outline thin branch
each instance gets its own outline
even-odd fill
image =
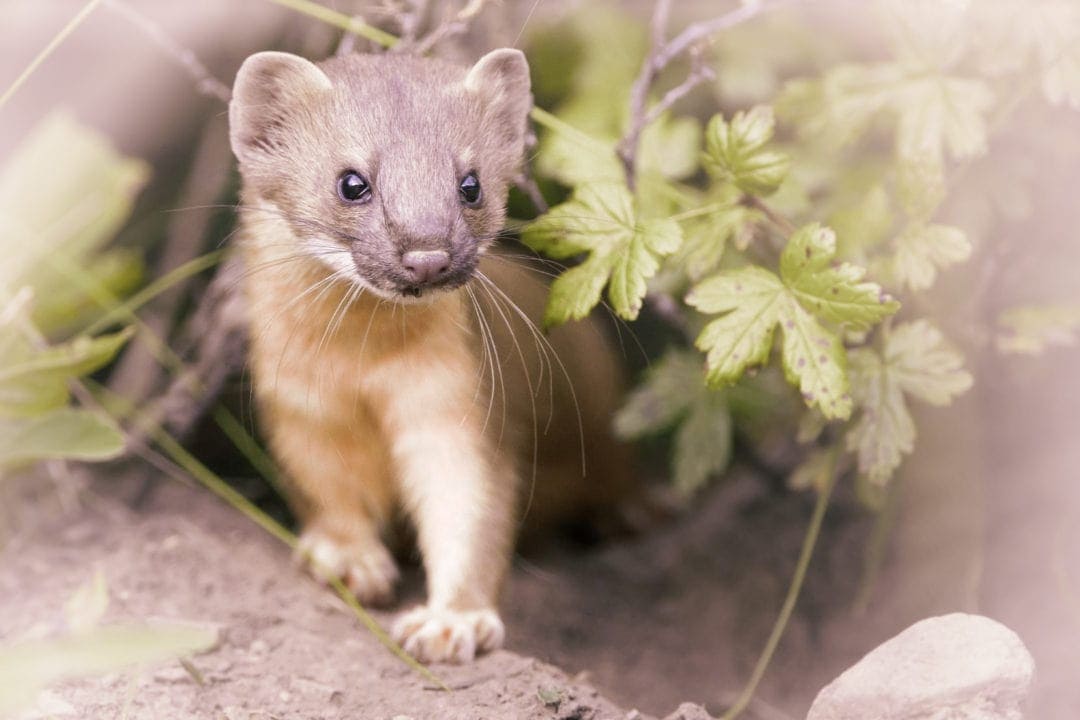
[[[171,58],[183,68],[195,81],[195,88],[201,94],[228,103],[231,97],[231,89],[214,77],[206,67],[191,50],[180,45],[157,23],[124,0],[104,0],[105,5],[141,30]]]
[[[700,57],[695,58],[694,66],[686,80],[664,96],[656,108],[646,114],[646,108],[649,92],[657,77],[675,59],[692,48],[697,48],[694,53],[700,56],[702,46],[715,34],[745,22],[764,12],[799,0],[763,0],[742,5],[737,9],[715,18],[691,24],[669,42],[664,40],[672,0],[657,0],[651,22],[652,46],[631,89],[630,120],[626,133],[618,145],[618,154],[623,163],[628,185],[633,189],[636,179],[636,163],[641,134],[645,128],[697,85],[710,77],[711,69],[703,71]]]
[[[464,7],[455,14],[452,18],[445,20],[416,43],[416,54],[426,54],[440,42],[446,39],[466,32],[475,18],[486,6],[488,0],[468,0]]]
[[[666,111],[702,82],[715,79],[715,72],[704,60],[704,54],[699,46],[691,50],[691,71],[681,84],[669,90],[654,107],[650,109],[643,122],[643,127],[650,125],[658,119]]]

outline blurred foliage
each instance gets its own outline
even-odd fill
[[[130,215],[134,196],[149,176],[146,164],[120,156],[101,135],[59,112],[42,121],[0,170],[0,244],[6,261],[0,266],[0,299],[5,304],[0,316],[0,473],[44,459],[102,460],[117,456],[124,448],[124,438],[115,423],[99,411],[71,407],[71,382],[110,364],[132,334],[127,330],[96,337],[71,333],[100,315],[101,310],[71,282],[70,273],[79,273],[115,293],[127,293],[141,278],[141,263],[128,251],[105,248]]]
[[[42,689],[51,683],[68,677],[116,672],[135,666],[157,663],[208,650],[218,643],[218,633],[210,628],[188,624],[102,625],[101,621],[108,607],[109,595],[104,575],[98,571],[90,581],[78,589],[65,604],[66,627],[65,631],[46,638],[29,638],[0,645],[0,714],[5,717],[32,705]]]
[[[952,208],[977,206],[1016,217],[1031,207],[1019,178],[1006,175],[1006,199],[987,180],[1002,177],[994,167],[996,138],[1023,133],[1016,116],[1034,104],[1080,109],[1080,6],[1067,0],[977,0],[958,2],[885,0],[852,7],[852,27],[880,27],[881,38],[829,38],[794,12],[779,11],[721,33],[713,53],[717,83],[681,104],[689,113],[665,113],[643,135],[635,183],[628,182],[614,147],[628,125],[629,89],[649,49],[647,27],[605,4],[594,4],[536,36],[533,69],[540,95],[560,119],[598,141],[588,143],[550,123],[542,135],[535,166],[541,176],[565,185],[571,196],[525,229],[523,239],[531,248],[572,265],[553,284],[546,319],[548,325],[581,318],[600,302],[605,286],[611,311],[627,320],[636,319],[650,296],[672,298],[687,345],[672,349],[648,372],[615,421],[622,437],[671,432],[674,483],[690,493],[729,462],[732,432],[749,432],[755,422],[732,422],[726,388],[759,385],[774,356],[801,400],[758,410],[777,419],[798,413],[799,442],[816,444],[790,478],[794,486],[816,487],[834,449],[846,454],[864,500],[875,506],[905,457],[916,448],[917,428],[908,406],[910,399],[946,406],[974,383],[962,357],[942,326],[983,321],[976,349],[991,343],[1003,352],[1030,353],[1073,342],[1080,321],[1074,299],[1002,311],[995,328],[980,318],[959,319],[960,308],[938,311],[927,298],[939,282],[970,288],[990,272],[1004,242],[991,222],[958,222]],[[658,79],[654,101],[688,71],[674,66]],[[560,55],[551,49],[568,36],[573,52]],[[964,176],[976,161],[987,167],[978,178]]]

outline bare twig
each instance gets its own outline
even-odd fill
[[[340,56],[352,54],[356,49],[360,36],[355,32],[345,31],[335,51],[335,56]],[[365,26],[366,23],[361,15],[353,15],[350,20],[356,27]]]
[[[487,4],[487,0],[468,0],[464,6],[455,14],[442,22],[416,43],[415,52],[419,54],[427,53],[439,43],[451,37],[465,33],[470,27],[472,22]]]
[[[105,5],[136,26],[161,48],[195,80],[195,88],[199,93],[228,103],[231,96],[230,88],[215,78],[191,50],[180,45],[158,24],[124,0],[104,0]]]
[[[405,0],[405,4],[412,6],[407,10],[397,10],[397,16],[400,29],[399,42],[394,48],[400,51],[411,48],[416,42],[424,22],[429,14],[430,0]]]
[[[636,180],[636,159],[641,134],[646,127],[702,81],[710,77],[711,69],[706,68],[701,58],[701,48],[713,35],[747,21],[764,12],[800,0],[764,0],[744,4],[737,9],[712,19],[691,24],[670,41],[664,41],[672,0],[657,0],[651,22],[652,46],[631,89],[630,118],[627,130],[618,147],[618,154],[623,163],[628,184],[633,188]],[[655,108],[645,113],[649,92],[657,77],[675,59],[692,48],[696,48],[691,71],[685,81],[664,96]]]

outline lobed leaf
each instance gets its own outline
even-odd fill
[[[771,106],[758,106],[747,112],[737,112],[729,123],[720,115],[714,116],[707,125],[705,164],[711,173],[720,180],[732,182],[745,193],[758,196],[766,196],[775,192],[786,177],[790,168],[790,159],[786,154],[768,147],[775,130],[775,119]]]
[[[934,405],[945,405],[971,387],[972,378],[963,368],[963,357],[947,346],[943,334],[927,320],[918,320],[897,326],[890,331],[880,350],[861,348],[851,352],[852,391],[860,411],[858,419],[847,432],[846,442],[848,449],[855,452],[859,472],[871,485],[882,486],[890,479],[905,455],[913,452],[916,435],[915,425],[907,406],[906,396],[910,395]]]
[[[707,395],[694,405],[676,433],[674,442],[673,477],[675,489],[684,495],[690,495],[702,487],[710,476],[726,468],[731,459],[733,426],[731,416],[726,404],[714,398],[715,392]]]
[[[780,324],[783,333],[782,358],[786,379],[798,387],[808,405],[819,408],[824,416],[835,420],[849,417],[852,407],[846,368],[846,355],[838,334],[818,321],[862,331],[897,311],[899,304],[885,296],[878,285],[862,281],[864,270],[849,264],[834,265],[835,234],[815,223],[797,230],[781,255],[780,277],[756,266],[718,273],[694,287],[685,301],[704,313],[721,315],[707,324],[696,340],[697,346],[707,353],[708,380],[714,387],[735,382],[748,367],[764,363],[769,357],[775,325]]]
[[[913,224],[906,229],[895,241],[895,254],[887,263],[887,271],[894,279],[898,286],[905,286],[914,291],[926,290],[933,285],[938,272],[954,264],[966,261],[971,255],[971,243],[960,228],[942,225]]]
[[[849,263],[834,264],[836,249],[836,235],[831,229],[815,224],[810,224],[798,230],[791,238],[781,256],[781,277],[802,305],[826,322],[849,326],[856,330],[865,330],[899,310],[899,303],[887,296],[877,284],[862,281],[866,270]]]
[[[676,251],[682,242],[682,229],[671,219],[639,219],[629,190],[622,184],[591,184],[578,187],[570,200],[556,207],[525,228],[522,239],[529,247],[555,258],[565,259],[588,253],[589,257],[581,264],[565,272],[553,283],[544,322],[548,327],[586,316],[599,302],[603,288],[608,285],[608,297],[615,313],[626,319],[636,319],[647,291],[647,281],[659,270],[660,260]]]
[[[667,429],[682,417],[702,393],[702,363],[696,354],[684,351],[669,351],[649,368],[643,380],[630,394],[614,418],[614,429],[617,436],[623,439],[635,439]]]

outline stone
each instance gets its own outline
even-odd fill
[[[1025,701],[1034,675],[1034,660],[1016,633],[998,622],[982,616],[957,613],[919,621],[873,650],[821,691],[810,709],[807,720],[1022,720]]]
[[[663,720],[713,720],[711,715],[701,706],[691,703],[683,703],[672,713]]]

